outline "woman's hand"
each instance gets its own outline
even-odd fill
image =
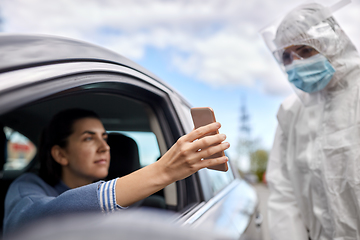
[[[128,206],[156,192],[175,181],[183,179],[203,168],[213,166],[227,162],[228,160],[226,156],[217,158],[204,159],[218,152],[225,150],[230,146],[228,142],[223,142],[227,137],[223,134],[218,134],[209,136],[205,136],[220,129],[220,123],[213,123],[194,130],[188,134],[183,136],[156,162],[118,179],[116,185],[116,203],[122,206]]]
[[[204,159],[218,152],[228,149],[230,145],[228,142],[222,142],[226,139],[226,135],[220,134],[205,136],[210,133],[215,132],[221,127],[220,123],[213,123],[194,130],[188,134],[181,137],[166,153],[163,157],[158,160],[158,164],[161,168],[163,176],[165,176],[165,181],[170,183],[187,177],[190,175],[203,168],[218,165],[227,162],[228,158],[225,156],[216,158]]]

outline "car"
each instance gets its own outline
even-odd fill
[[[81,108],[95,111],[100,117],[109,135],[112,159],[109,171],[109,178],[124,175],[154,162],[160,157],[182,136],[188,133],[194,128],[190,112],[191,105],[178,92],[152,73],[121,55],[96,45],[76,40],[55,36],[11,34],[0,34],[0,49],[2,61],[0,63],[0,136],[1,202],[3,206],[7,188],[15,178],[27,172],[38,173],[39,163],[36,155],[41,133],[54,114],[67,108]],[[203,169],[181,181],[171,184],[155,194],[155,201],[141,202],[138,207],[145,206],[176,214],[176,222],[180,226],[225,233],[233,239],[261,239],[260,222],[261,216],[257,208],[259,200],[253,187],[241,178],[229,160],[229,171],[225,172],[207,169]]]

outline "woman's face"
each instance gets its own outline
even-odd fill
[[[63,166],[63,180],[70,188],[72,184],[79,185],[93,182],[93,181],[105,178],[107,175],[110,162],[110,148],[107,143],[107,134],[100,120],[93,118],[83,118],[74,122],[73,127],[73,133],[68,138],[67,148],[63,149],[64,155],[67,161],[67,165]]]

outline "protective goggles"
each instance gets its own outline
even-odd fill
[[[305,45],[298,45],[294,46],[291,46],[285,49],[282,54],[281,59],[282,64],[285,66],[290,64],[294,61],[292,60],[297,60],[306,59],[319,53],[319,52],[312,47]]]

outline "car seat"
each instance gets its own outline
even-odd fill
[[[109,133],[107,142],[110,147],[111,160],[109,170],[108,176],[107,176],[106,180],[109,180],[127,175],[136,170],[140,169],[140,165],[138,147],[136,142],[131,138],[119,133]]]
[[[131,138],[119,133],[112,132],[108,134],[108,140],[107,142],[110,147],[110,152],[111,158],[108,176],[107,176],[105,180],[109,180],[124,176],[129,174],[141,168],[139,158],[139,153],[137,143]],[[157,195],[152,195],[132,205],[132,207],[136,207],[140,206],[145,207],[152,207],[165,209],[166,205],[164,197]]]

